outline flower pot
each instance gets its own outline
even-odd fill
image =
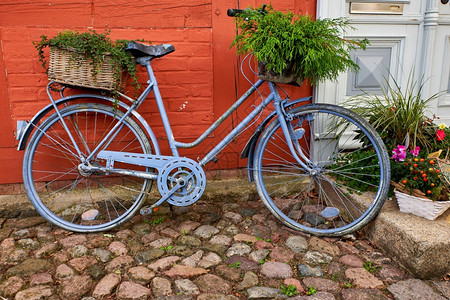
[[[418,197],[401,192],[396,189],[394,191],[399,206],[400,212],[411,213],[411,214],[425,218],[429,220],[435,220],[439,216],[445,212],[450,206],[450,201],[433,201],[426,198]]]
[[[267,63],[263,62],[258,62],[258,78],[263,80],[268,81],[285,84],[289,84],[293,85],[300,86],[302,85],[302,81],[301,79],[297,77],[292,73],[293,63],[289,63],[285,69],[283,70],[282,74],[278,74],[270,70],[266,67]]]

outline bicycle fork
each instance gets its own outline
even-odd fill
[[[312,175],[316,175],[316,171],[311,167],[312,163],[309,158],[305,155],[298,141],[305,133],[305,129],[302,127],[298,129],[294,130],[291,124],[287,124],[293,120],[293,118],[284,108],[283,101],[280,96],[276,88],[273,83],[269,83],[271,91],[274,95],[274,99],[273,104],[284,135],[290,151],[292,155],[299,164],[307,171]],[[304,163],[307,162],[308,164]]]

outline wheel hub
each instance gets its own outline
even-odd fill
[[[95,163],[95,165],[90,162],[83,162],[85,163],[80,163],[77,168],[80,175],[84,177],[88,177],[92,175],[98,175],[100,171],[99,170],[99,166],[97,162],[93,162]]]
[[[89,163],[85,164],[86,163],[82,163],[78,165],[78,170],[79,174],[85,177],[89,177],[93,172],[91,170],[91,165]]]
[[[311,170],[309,171],[309,175],[312,177],[318,177],[321,173],[322,175],[323,170],[320,166],[314,165],[316,166],[312,166]]]

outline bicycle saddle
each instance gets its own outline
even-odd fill
[[[149,56],[153,58],[161,57],[174,51],[176,51],[175,50],[174,46],[169,44],[153,45],[146,45],[141,43],[135,42],[130,42],[125,50],[129,52],[136,58],[145,57],[149,57]]]

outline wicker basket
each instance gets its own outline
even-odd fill
[[[401,192],[396,189],[395,188],[394,192],[401,212],[410,213],[414,215],[419,216],[425,218],[429,220],[435,220],[439,216],[445,212],[450,206],[450,201],[433,201],[429,199],[418,197]]]
[[[439,158],[437,159],[438,165],[442,175],[441,177],[443,180],[447,185],[448,186],[450,186],[450,160],[446,159],[441,159]]]
[[[50,60],[48,74],[48,78],[50,81],[54,81],[65,84],[89,88],[101,89],[110,91],[115,89],[117,87],[123,88],[126,83],[125,73],[124,71],[117,85],[116,81],[111,63],[111,55],[105,54],[103,63],[98,73],[94,77],[92,72],[93,68],[91,59],[82,57],[79,59],[74,60],[72,57],[74,51],[70,49],[64,49],[56,47],[50,47]]]

